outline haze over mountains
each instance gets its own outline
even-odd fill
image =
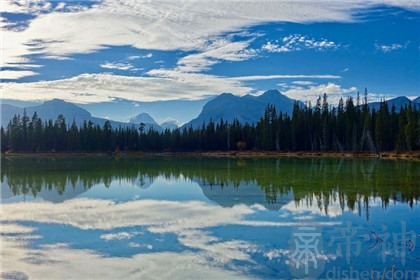
[[[198,116],[182,126],[197,128],[211,120],[216,123],[222,119],[231,123],[235,118],[241,123],[256,123],[263,115],[268,104],[274,105],[278,112],[282,112],[291,115],[296,100],[289,98],[281,93],[277,90],[269,90],[258,96],[247,95],[243,96],[237,96],[230,93],[223,93],[207,102]],[[54,99],[39,105],[26,107],[27,115],[31,118],[35,111],[43,121],[50,119],[55,120],[59,114],[63,115],[68,123],[75,121],[79,126],[85,121],[90,121],[101,126],[109,119],[95,117],[87,110],[76,105],[59,99]],[[152,128],[158,132],[168,129],[172,130],[177,128],[179,123],[177,120],[166,120],[159,125],[149,113],[142,112],[137,115],[132,117],[129,122],[121,122],[110,120],[112,128],[136,126],[144,122],[146,131]],[[6,127],[15,114],[23,115],[23,108],[7,104],[1,104],[1,126]],[[397,110],[402,106],[409,104],[410,100],[406,97],[402,96],[386,101],[390,109],[394,103]],[[379,109],[379,102],[374,102],[369,104],[370,108]],[[172,107],[166,101],[161,110],[168,110]],[[410,102],[420,105],[420,96]],[[180,103],[175,102],[175,111],[180,109]],[[155,102],[154,107],[159,103]],[[188,107],[183,110],[189,110]],[[302,106],[302,102],[298,101]]]
[[[391,110],[393,105],[395,105],[396,112],[397,111],[399,111],[401,107],[403,107],[409,103],[410,101],[411,100],[404,96],[400,96],[386,101],[387,104],[389,109]],[[372,109],[379,110],[380,106],[380,102],[371,102],[370,104],[369,102],[369,107]],[[420,96],[411,101],[414,104],[419,104],[416,106],[420,106]]]
[[[90,121],[98,125],[103,126],[106,121],[110,121],[112,128],[125,127],[135,125],[136,117],[131,121],[127,123],[104,119],[104,118],[93,117],[90,112],[71,103],[58,99],[54,99],[50,101],[47,101],[41,105],[26,107],[27,115],[31,118],[36,111],[38,115],[43,121],[51,119],[55,120],[59,114],[64,116],[67,123],[71,124],[74,120],[77,125],[82,125],[84,121]],[[1,104],[1,126],[6,127],[11,119],[16,115],[22,116],[25,109],[7,104]],[[145,125],[145,130],[152,128],[158,131],[162,131],[162,129],[149,115],[145,116],[145,114],[140,114],[141,116],[136,119],[143,118]]]

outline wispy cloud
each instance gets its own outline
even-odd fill
[[[281,92],[291,98],[304,101],[311,101],[313,105],[317,98],[325,93],[328,95],[328,102],[331,104],[338,104],[340,98],[344,99],[356,93],[358,88],[354,87],[345,88],[340,85],[330,82],[326,84],[313,84],[308,86],[298,85],[294,85],[290,86],[285,91]]]
[[[293,22],[304,23],[328,21],[350,22],[355,20],[354,9],[366,8],[382,3],[416,10],[420,10],[419,5],[416,1],[397,1],[393,0],[379,1],[312,2],[307,0],[265,2],[263,6],[259,1],[242,2],[238,1],[200,1],[192,3],[188,1],[173,2],[137,1],[132,0],[120,1],[107,0],[82,7],[72,6],[69,1],[54,7],[44,0],[34,1],[20,0],[17,1],[3,1],[3,11],[13,13],[27,13],[35,16],[24,30],[6,30],[2,31],[3,41],[3,67],[12,67],[23,71],[3,71],[3,78],[8,79],[17,79],[38,74],[33,71],[25,71],[32,65],[38,65],[39,61],[32,61],[26,58],[32,56],[54,60],[69,60],[76,54],[88,54],[114,46],[127,46],[140,50],[185,51],[189,54],[180,58],[173,69],[155,69],[140,77],[127,77],[108,74],[83,74],[67,79],[26,83],[3,83],[3,97],[30,100],[46,100],[52,98],[60,98],[76,102],[93,102],[108,101],[118,97],[137,101],[166,100],[181,98],[196,99],[226,91],[243,94],[255,91],[243,82],[250,81],[274,79],[341,79],[338,75],[282,75],[250,76],[227,78],[203,73],[222,61],[236,62],[251,59],[258,55],[258,50],[250,48],[254,34],[235,36],[243,30],[251,26],[273,22]],[[266,52],[296,51],[305,49],[320,50],[332,50],[340,46],[337,42],[321,38],[315,38],[299,34],[293,34],[275,41],[269,41],[261,48]],[[144,55],[132,55],[123,60],[111,62],[105,61],[101,64],[101,68],[128,71],[138,70],[133,60],[153,57],[152,52]]]
[[[340,79],[341,77],[342,76],[332,75],[263,75],[256,75],[254,76],[245,76],[228,78],[229,80],[244,81],[269,80],[272,79]]]
[[[49,81],[44,81],[25,83],[3,83],[3,98],[26,100],[48,100],[54,98],[60,98],[68,101],[82,103],[91,103],[111,101],[118,98],[136,101],[144,101],[167,100],[182,99],[195,100],[205,98],[211,95],[215,95],[225,91],[234,92],[240,95],[252,92],[252,88],[245,86],[239,81],[232,80],[217,76],[197,73],[186,73],[170,70],[154,70],[147,72],[148,76],[137,77],[108,74],[83,74],[72,78]]]
[[[132,60],[146,58],[152,58],[153,56],[153,54],[151,53],[149,53],[145,55],[138,55],[128,56],[127,58],[128,60]]]
[[[379,44],[375,44],[375,46],[376,50],[383,51],[381,52],[387,53],[403,49],[407,48],[407,47],[409,43],[408,41],[403,44],[399,44],[395,43],[389,45]]]
[[[118,232],[116,233],[110,233],[101,235],[100,238],[106,240],[106,241],[115,240],[131,239],[134,236],[140,233],[136,232]]]
[[[134,67],[132,64],[128,63],[122,63],[114,62],[116,63],[107,62],[100,65],[103,68],[109,69],[124,70],[136,71],[140,69]]]
[[[183,72],[176,69],[155,69],[147,72],[147,76],[138,77],[107,74],[84,74],[66,79],[25,83],[3,83],[3,98],[15,99],[17,95],[22,100],[48,100],[54,98],[60,98],[68,101],[82,103],[91,103],[111,101],[118,98],[136,101],[148,101],[181,99],[196,100],[219,94],[223,92],[232,92],[239,95],[256,92],[243,82],[260,80],[281,79],[340,79],[340,76],[330,75],[277,75],[255,76],[245,76],[228,78],[208,74]],[[294,85],[298,88],[314,84],[308,81],[294,81]],[[31,91],[31,95],[25,94]]]
[[[14,236],[1,234],[2,249],[10,254],[2,260],[3,276],[7,279],[19,279],[23,278],[46,279],[101,279],[106,275],[108,279],[120,279],[124,278],[137,279],[155,279],[158,274],[160,279],[184,279],[193,272],[199,272],[196,278],[209,279],[253,279],[241,270],[224,269],[223,265],[230,264],[235,253],[244,255],[244,244],[233,241],[229,244],[218,242],[209,243],[207,250],[197,253],[186,250],[182,252],[172,252],[168,251],[149,254],[145,253],[138,253],[128,258],[117,256],[105,256],[94,250],[83,250],[71,248],[68,244],[57,244],[38,246],[31,248],[28,243],[28,239],[39,237],[33,234],[24,235],[13,232]],[[218,257],[218,265],[207,265],[209,259],[213,259]],[[133,242],[126,244],[131,247],[139,247],[143,245]],[[163,266],[172,268],[169,272],[162,273]],[[221,253],[217,256],[217,246],[222,247]],[[184,240],[190,236],[183,236]],[[151,244],[145,247],[150,248]],[[226,252],[229,248],[231,252]]]
[[[0,75],[1,79],[14,80],[21,79],[19,78],[30,76],[38,75],[38,73],[33,71],[20,71],[6,70],[2,70]]]
[[[224,38],[218,38],[203,48],[204,50],[196,54],[187,55],[179,60],[177,64],[178,65],[177,70],[183,72],[200,72],[205,70],[209,70],[211,66],[220,62],[221,61],[240,61],[247,60],[257,55],[256,51],[252,49],[247,49],[247,48],[252,40],[243,41],[237,42],[232,42],[231,40]]]
[[[73,60],[73,58],[64,56],[54,55],[45,55],[41,57],[41,58],[45,59],[60,60],[64,61],[65,60]]]
[[[293,34],[280,39],[282,40],[270,41],[262,46],[262,50],[274,53],[279,52],[286,52],[301,51],[307,49],[313,49],[318,51],[329,50],[333,50],[337,49],[340,45],[330,40],[324,39],[325,38],[319,39],[312,38],[308,36],[299,34]]]
[[[107,0],[88,6],[71,8],[71,4],[67,3],[54,10],[49,2],[40,0],[36,1],[21,1],[2,1],[3,12],[39,14],[24,31],[16,32],[7,29],[3,33],[3,55],[4,67],[20,58],[31,55],[38,55],[50,57],[69,57],[74,54],[87,54],[112,46],[126,45],[139,49],[162,50],[211,51],[212,46],[207,43],[216,36],[237,31],[256,24],[271,22],[306,22],[333,21],[348,22],[353,20],[353,9],[372,6],[385,1],[359,1],[333,2],[285,1],[265,2],[263,6],[259,1],[244,2],[232,1],[214,2],[208,1],[188,2],[180,2],[130,1],[119,1]],[[385,4],[407,7],[411,9],[419,9],[419,4],[412,1],[404,1],[386,0]],[[311,43],[309,38],[304,38],[312,48],[331,48],[335,46],[329,41],[316,41]],[[232,52],[222,53],[228,59],[232,59]]]
[[[315,84],[314,82],[310,81],[295,81],[291,82],[292,84],[299,85],[311,85]]]
[[[50,2],[45,1],[41,0],[37,1],[25,0],[8,0],[6,1],[2,1],[2,12],[15,13],[31,13],[31,14],[50,11],[52,7]]]

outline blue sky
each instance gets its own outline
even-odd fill
[[[329,95],[330,103],[336,103],[340,97],[352,96],[368,87],[371,100],[401,96],[418,96],[420,91],[420,4],[416,1],[282,1],[256,2],[227,1],[223,2],[185,1],[148,2],[127,0],[121,1],[2,1],[1,25],[2,29],[2,99],[39,102],[55,98],[88,105],[117,102],[121,99],[136,102],[167,100],[198,100],[228,91],[238,95],[255,94],[275,88],[292,98],[312,101],[325,92]]]

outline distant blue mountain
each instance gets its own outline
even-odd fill
[[[196,128],[211,120],[218,123],[221,119],[231,122],[235,119],[242,123],[256,123],[263,115],[268,104],[274,105],[278,112],[282,112],[291,115],[295,101],[282,94],[277,90],[269,90],[259,96],[246,95],[242,97],[234,95],[230,93],[224,93],[211,100],[204,106],[202,111],[197,118],[192,120],[183,126]],[[58,99],[54,99],[39,105],[26,107],[27,115],[31,118],[35,111],[42,120],[46,120],[50,119],[55,120],[60,113],[64,116],[68,124],[72,124],[73,120],[80,126],[85,121],[91,121],[96,124],[103,126],[107,119],[103,118],[93,117],[90,112],[74,104]],[[113,128],[133,126],[137,128],[141,122],[146,123],[145,130],[152,128],[160,132],[167,128],[174,129],[178,126],[175,123],[167,122],[160,125],[149,115],[144,112],[131,119],[128,123],[109,120]],[[6,127],[15,114],[23,115],[23,108],[7,104],[1,104],[1,126]],[[420,108],[420,96],[411,101],[406,97],[402,96],[386,101],[390,109],[395,105],[397,110],[407,105],[411,102]],[[381,102],[369,103],[370,108],[378,110]],[[302,101],[298,103],[303,106]]]
[[[267,202],[267,195],[258,183],[254,181],[248,182],[241,180],[237,185],[230,182],[223,184],[213,184],[207,183],[201,178],[193,178],[193,181],[200,185],[202,192],[209,200],[213,201],[223,207],[234,207],[235,205],[242,204],[250,206],[257,204],[261,205],[270,210],[278,210],[288,203],[293,200],[293,193],[285,194],[284,195],[276,194],[276,197],[273,202]]]
[[[162,101],[140,102],[121,99],[117,99],[110,102],[106,102],[86,104],[80,104],[79,106],[87,110],[96,116],[102,117],[105,115],[120,121],[128,120],[140,112],[144,112],[150,114],[158,123],[163,122],[167,119],[174,119],[181,123],[185,123],[198,116],[204,105],[212,98],[205,98],[207,99],[195,100],[174,100]],[[16,105],[13,102],[8,104]]]
[[[163,130],[167,130],[167,129],[171,131],[172,131],[178,128],[178,125],[176,121],[166,121],[162,123],[161,122],[161,126]]]
[[[148,123],[158,125],[157,123],[149,114],[145,113],[141,113],[136,116],[131,118],[129,122],[139,124],[143,122],[144,123]]]
[[[225,121],[232,122],[235,118],[241,123],[256,123],[263,115],[268,104],[273,105],[276,107],[277,112],[282,112],[291,115],[293,110],[293,106],[296,100],[288,98],[288,97],[282,94],[277,90],[269,90],[259,96],[246,95],[242,97],[234,95],[230,93],[223,93],[207,103],[198,117],[185,125],[186,128],[192,126],[193,128],[200,127],[203,123],[207,124],[211,120],[214,122],[218,122],[222,119]],[[298,101],[302,106],[304,106],[302,102]]]
[[[151,129],[155,129],[153,130],[160,132],[164,130],[162,128],[149,114],[145,113],[141,113],[136,116],[130,119],[129,123],[135,124],[136,127],[140,127],[138,126],[142,123],[146,124],[145,125],[145,130],[147,131]]]
[[[54,120],[61,114],[65,117],[67,123],[71,123],[74,120],[77,124],[81,124],[85,120],[92,120],[93,118],[89,112],[71,103],[58,99],[54,99],[44,103],[40,105],[27,107],[26,110],[27,114],[31,119],[35,111],[38,115],[43,121],[51,119]],[[13,106],[6,104],[1,105],[2,113],[1,125],[6,126],[14,116],[19,114],[22,118],[25,109],[19,107]]]
[[[31,119],[35,111],[43,121],[51,119],[55,121],[60,114],[64,116],[68,124],[71,124],[74,120],[77,125],[82,125],[84,121],[91,121],[95,124],[103,126],[108,119],[93,117],[88,111],[66,101],[58,99],[54,99],[50,101],[47,101],[40,105],[27,107],[26,110],[27,114]],[[14,115],[18,115],[23,116],[24,108],[22,108],[6,104],[1,104],[1,126],[6,127]],[[111,124],[112,128],[125,127],[129,127],[136,124],[120,122],[109,120]]]
[[[411,101],[407,97],[403,96],[402,96],[387,100],[386,102],[388,106],[389,110],[391,110],[394,104],[397,112],[399,111],[401,107],[403,107],[407,106],[410,102],[415,105],[419,108],[420,106],[420,97],[418,97]],[[380,102],[371,102],[373,103],[369,103],[369,108],[372,109],[379,110],[380,108]]]
[[[155,101],[145,102],[136,101],[118,98],[108,102],[77,104],[76,105],[90,112],[91,114],[100,118],[108,118],[122,122],[128,122],[129,119],[140,112],[144,112],[153,116],[156,121],[163,122],[168,119],[172,119],[177,120],[178,123],[185,123],[198,116],[205,104],[215,96],[211,96],[204,99],[196,100],[187,100],[183,99],[179,100]],[[9,104],[21,108],[26,108],[41,105],[41,102],[37,102],[23,101],[11,99],[2,99],[2,104]]]
[[[78,124],[83,122],[85,120],[90,120],[92,117],[88,111],[81,108],[73,104],[60,99],[52,99],[54,100],[44,102],[42,105],[30,107],[26,108],[28,116],[32,116],[36,110],[39,117],[43,120],[53,119],[54,121],[59,114],[63,115],[68,123],[72,122],[74,119]]]
[[[23,109],[16,106],[11,105],[7,104],[1,104],[1,125],[4,127],[6,127],[11,119],[13,118],[15,114],[21,114],[23,113]]]

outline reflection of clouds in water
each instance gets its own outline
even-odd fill
[[[309,196],[302,199],[297,202],[293,200],[288,203],[281,208],[284,210],[290,211],[294,217],[295,220],[299,220],[301,221],[314,219],[318,216],[327,216],[333,218],[340,216],[346,211],[353,212],[353,213],[357,212],[357,209],[350,209],[347,204],[343,207],[340,203],[340,199],[338,193],[333,193],[328,199],[321,198],[321,199],[314,195]],[[383,206],[383,203],[381,199],[377,197],[376,198],[372,196],[366,200],[369,207],[376,207]],[[395,201],[390,199],[389,202],[397,203]],[[343,201],[347,201],[346,197]],[[361,197],[362,200],[365,197]],[[363,204],[362,207],[366,207]],[[286,214],[283,215],[287,216]]]
[[[35,250],[27,248],[16,239],[8,236],[3,238],[3,252],[1,261],[3,265],[4,276],[14,279],[22,279],[20,277],[35,279],[188,279],[246,279],[246,277],[237,272],[228,271],[215,266],[208,265],[207,256],[190,252],[175,253],[137,254],[130,258],[112,257],[106,257],[89,250],[74,250],[62,245],[54,246],[45,246],[44,248]],[[42,265],[35,261],[36,256],[42,260]],[[32,261],[24,261],[31,255]]]
[[[0,221],[31,221],[43,223],[53,223],[69,225],[82,229],[97,229],[108,230],[122,227],[139,226],[149,226],[148,230],[154,233],[181,232],[187,229],[197,229],[206,228],[229,224],[239,224],[251,226],[288,226],[294,223],[285,222],[247,221],[246,216],[256,212],[259,206],[248,206],[240,204],[227,208],[198,201],[191,201],[181,202],[177,201],[145,200],[130,201],[122,203],[107,200],[91,199],[73,199],[60,204],[47,203],[35,203],[37,202],[7,204],[3,205],[3,214]]]
[[[4,232],[2,229],[3,251],[8,252],[4,257],[3,264],[6,271],[22,271],[34,278],[81,278],[96,278],[106,275],[110,278],[132,277],[137,278],[151,278],[159,274],[159,279],[166,278],[227,278],[244,277],[235,273],[223,271],[222,267],[239,271],[231,261],[240,261],[253,262],[251,255],[258,250],[255,244],[242,240],[223,240],[210,234],[209,228],[226,225],[265,226],[277,227],[298,225],[302,223],[259,221],[246,221],[247,215],[265,210],[259,205],[247,206],[242,204],[227,208],[198,201],[189,201],[183,202],[173,201],[143,200],[118,203],[109,200],[87,199],[75,199],[56,204],[47,202],[37,203],[36,202],[7,204],[3,205],[3,214],[0,219],[4,224]],[[57,246],[42,246],[38,249],[25,248],[29,245],[25,240],[35,229],[16,224],[21,221],[63,224],[86,230],[114,230],[127,227],[144,226],[152,233],[171,233],[176,234],[181,244],[199,252],[194,252],[139,254],[126,258],[105,257],[97,252],[90,250],[75,250],[63,245]],[[143,233],[134,231],[125,230],[102,234],[99,238],[106,242],[113,240],[129,240],[134,236]],[[128,242],[130,247],[144,247],[151,249],[153,245]],[[36,266],[36,256],[49,256],[42,260],[42,266]],[[162,275],[162,268],[172,268]],[[29,255],[32,262],[26,261]],[[100,271],[96,274],[95,267]],[[76,273],[74,267],[78,268]]]
[[[8,204],[3,206],[3,214],[0,219],[3,221],[17,221],[21,220],[34,221],[44,223],[54,223],[70,225],[82,229],[112,229],[121,227],[140,226],[150,226],[150,231],[155,232],[172,232],[190,228],[202,228],[226,224],[233,223],[242,219],[244,215],[253,213],[253,210],[244,205],[238,205],[231,208],[225,208],[196,201],[183,202],[150,200],[130,201],[123,203],[117,203],[107,200],[85,199],[73,199],[60,204],[44,203],[22,203]]]
[[[250,243],[241,240],[237,240],[223,241],[218,238],[211,236],[209,232],[207,232],[200,230],[188,230],[184,232],[179,234],[179,241],[185,245],[191,248],[195,248],[203,250],[207,256],[212,258],[216,262],[222,264],[226,264],[232,260],[251,261],[252,260],[249,254],[256,251],[256,246]]]

